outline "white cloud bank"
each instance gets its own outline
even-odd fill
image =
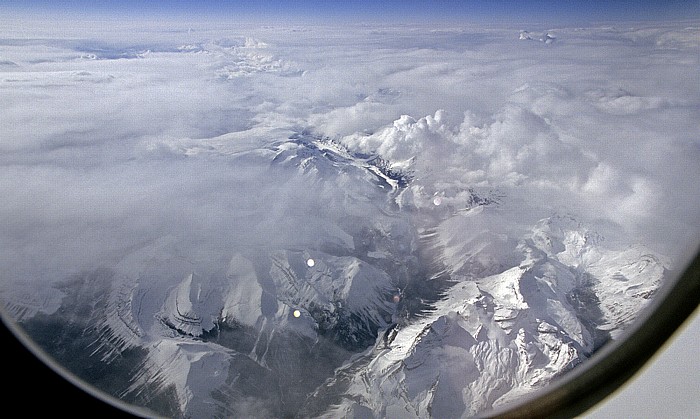
[[[210,191],[225,187],[226,173],[218,173],[199,152],[225,154],[232,148],[250,149],[303,130],[339,139],[350,149],[379,154],[397,165],[410,165],[418,183],[436,192],[451,185],[497,187],[541,211],[572,210],[586,219],[618,224],[635,239],[674,257],[695,245],[700,221],[700,195],[695,184],[700,177],[700,92],[697,88],[698,22],[629,28],[608,27],[549,30],[557,43],[520,42],[517,29],[386,27],[218,27],[108,28],[98,26],[51,30],[8,21],[0,39],[0,93],[3,99],[0,115],[0,193],[5,197],[0,214],[7,222],[2,229],[5,268],[26,253],[21,246],[37,247],[53,229],[73,225],[75,235],[93,235],[92,226],[118,224],[129,231],[141,212],[156,218],[168,216],[157,208],[173,208],[202,196],[200,173],[206,174]],[[182,195],[167,192],[181,187]]]

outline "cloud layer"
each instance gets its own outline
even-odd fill
[[[302,131],[335,138],[351,150],[379,154],[400,169],[414,172],[415,186],[428,195],[466,187],[494,188],[518,199],[529,214],[547,214],[561,209],[624,232],[633,239],[674,257],[695,245],[700,217],[700,195],[696,193],[700,157],[697,24],[657,25],[652,27],[532,28],[499,28],[345,27],[168,27],[91,27],[23,28],[14,23],[6,26],[0,40],[0,93],[3,98],[0,119],[0,192],[4,198],[0,214],[8,222],[1,228],[4,270],[18,264],[38,268],[31,262],[43,254],[47,272],[57,264],[69,270],[101,257],[111,249],[170,232],[178,226],[220,222],[233,198],[219,199],[233,180],[255,176],[225,161],[230,153],[254,149]],[[519,39],[521,29],[534,33],[548,33],[558,41],[546,44]]]

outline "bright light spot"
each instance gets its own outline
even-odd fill
[[[394,295],[393,297],[393,301],[394,303],[398,303],[400,300],[400,296],[398,295]]]
[[[310,258],[306,261],[308,267],[312,267],[316,264],[315,263],[314,259]]]
[[[300,310],[297,309],[293,311],[293,315],[295,318],[299,318],[301,315],[301,314]]]
[[[441,205],[442,201],[442,198],[438,196],[436,196],[433,200],[434,205],[437,206]]]

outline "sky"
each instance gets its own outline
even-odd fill
[[[474,1],[446,0],[406,0],[369,1],[364,0],[330,1],[311,0],[261,1],[218,1],[214,0],[196,1],[187,0],[155,1],[130,0],[124,1],[51,1],[41,0],[21,1],[11,0],[3,2],[0,8],[19,13],[51,13],[59,15],[110,17],[121,16],[152,17],[175,16],[183,18],[207,17],[211,19],[234,20],[242,19],[251,20],[265,19],[322,22],[331,20],[392,23],[401,22],[417,23],[426,22],[488,22],[499,23],[533,21],[548,23],[580,23],[598,21],[621,21],[675,19],[686,19],[696,17],[700,14],[700,5],[697,1],[677,0],[660,2],[648,0],[604,1],[578,1],[523,0],[515,2],[495,0]]]

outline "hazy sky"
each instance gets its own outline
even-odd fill
[[[311,0],[293,1],[220,1],[213,0],[197,1],[185,0],[163,1],[145,1],[137,0],[117,1],[55,1],[39,0],[23,1],[12,0],[3,2],[0,8],[15,13],[38,13],[47,12],[83,16],[89,15],[104,16],[126,15],[140,17],[163,15],[178,15],[186,18],[202,16],[218,19],[284,19],[306,21],[319,21],[331,19],[369,21],[390,23],[401,22],[452,21],[481,22],[508,22],[537,21],[545,23],[582,22],[614,20],[639,20],[684,19],[696,17],[700,14],[700,4],[696,1],[673,0],[661,2],[645,0],[610,1],[565,1],[525,0],[514,2],[509,1],[409,0],[368,1],[364,0],[330,1]]]

